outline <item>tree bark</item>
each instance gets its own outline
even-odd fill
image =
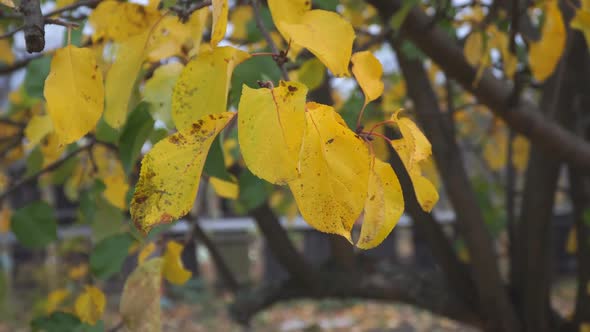
[[[566,161],[581,168],[588,173],[590,169],[590,144],[562,128],[544,117],[535,103],[523,97],[517,100],[512,100],[513,90],[510,85],[496,78],[489,70],[485,72],[477,85],[473,85],[477,70],[469,64],[464,57],[462,50],[452,38],[445,32],[432,24],[431,19],[416,5],[408,14],[402,26],[402,35],[412,41],[415,45],[435,62],[446,74],[454,79],[492,110],[494,114],[504,119],[507,124],[517,132],[524,135],[554,158]],[[389,17],[402,6],[402,0],[369,0],[377,9],[382,16]]]
[[[486,329],[490,331],[519,331],[519,323],[514,310],[504,286],[496,263],[497,259],[492,239],[486,228],[484,218],[476,199],[476,195],[467,176],[460,150],[453,135],[451,122],[446,115],[442,113],[439,107],[437,97],[420,60],[411,60],[406,57],[395,41],[391,40],[396,50],[396,54],[405,80],[408,93],[413,102],[416,115],[433,147],[433,154],[448,195],[456,214],[459,231],[464,238],[470,254],[472,267],[471,271],[477,291],[480,309],[484,317]]]

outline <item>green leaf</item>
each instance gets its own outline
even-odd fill
[[[239,187],[238,204],[247,211],[254,209],[266,201],[272,191],[273,185],[257,177],[247,169],[244,169],[239,176]]]
[[[259,88],[257,81],[261,80],[265,81],[270,80],[274,82],[278,81],[280,78],[280,71],[274,62],[271,57],[257,57],[253,57],[242,63],[235,68],[232,76],[231,89],[229,95],[229,103],[237,107],[242,91],[242,85],[245,84],[253,88]]]
[[[96,203],[97,199],[106,188],[103,182],[97,179],[91,188],[81,193],[79,203],[79,208],[80,214],[84,222],[91,223],[93,222],[96,211],[97,205]]]
[[[42,248],[57,239],[57,227],[53,209],[45,202],[38,201],[29,204],[17,210],[13,215],[11,219],[11,229],[21,244],[30,248]]]
[[[317,7],[324,10],[333,11],[337,11],[337,7],[339,3],[339,1],[337,0],[321,0],[317,1],[314,1],[314,5],[317,5]]]
[[[63,184],[72,174],[75,168],[79,161],[78,158],[69,158],[59,166],[56,170],[52,172],[52,182],[55,184]]]
[[[74,331],[82,325],[82,322],[75,316],[71,314],[62,312],[55,312],[50,315],[41,317],[34,319],[31,323],[31,328],[33,332],[40,331],[51,332]]]
[[[99,121],[96,126],[95,134],[97,140],[102,142],[109,143],[116,143],[119,137],[119,132],[115,129],[109,126],[105,121],[103,116]]]
[[[410,41],[406,39],[402,42],[401,48],[402,52],[411,60],[419,60],[423,61],[427,58],[426,57],[422,51],[414,44]]]
[[[90,257],[90,268],[92,273],[97,277],[101,279],[105,279],[119,272],[128,254],[128,250],[134,240],[129,234],[125,233],[123,234],[119,234],[105,238],[96,245]]]
[[[98,193],[95,203],[96,210],[95,211],[94,217],[91,223],[92,232],[92,236],[95,241],[101,241],[109,237],[120,233],[124,224],[123,222],[124,218],[123,212],[118,208],[110,203]]]
[[[26,177],[30,176],[38,172],[42,168],[43,164],[43,160],[44,158],[41,150],[39,146],[36,146],[31,152],[28,156],[26,160],[26,171],[24,175]]]
[[[31,328],[33,332],[41,331],[48,332],[62,332],[66,331],[73,332],[101,332],[105,330],[104,323],[103,321],[99,321],[93,326],[81,322],[78,317],[72,314],[63,312],[55,312],[50,315],[37,318],[31,322]]]
[[[162,139],[168,136],[168,130],[164,128],[159,128],[154,130],[153,130],[151,134],[149,139],[152,144],[156,144],[157,143]]]
[[[228,181],[233,181],[226,169],[224,157],[222,149],[222,140],[220,136],[212,144],[206,159],[204,167],[204,172],[209,176],[216,177],[220,179]]]
[[[50,71],[50,67],[52,56],[43,56],[43,57],[33,60],[28,64],[25,78],[24,83],[24,87],[26,92],[29,96],[41,99],[43,95],[45,81]]]
[[[145,102],[141,102],[131,113],[123,129],[119,139],[119,144],[120,158],[125,172],[129,173],[132,169],[137,159],[141,152],[141,148],[153,130],[154,121],[149,112],[150,105]]]

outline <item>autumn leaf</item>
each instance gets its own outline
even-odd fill
[[[353,65],[352,70],[354,76],[362,90],[365,96],[364,104],[366,105],[370,102],[378,98],[383,93],[384,85],[381,79],[383,74],[382,66],[378,59],[369,51],[362,51],[354,54],[351,59],[352,65]]]
[[[173,284],[177,285],[181,285],[185,283],[189,280],[192,275],[192,272],[184,268],[181,258],[181,254],[184,247],[179,243],[175,241],[169,241],[167,244],[166,251],[163,258],[163,264],[162,269],[163,277],[168,281]]]
[[[31,119],[27,124],[25,131],[25,137],[27,138],[29,147],[33,147],[41,142],[41,140],[51,132],[53,131],[53,125],[51,119],[49,115],[34,115]]]
[[[135,3],[107,0],[99,3],[97,7],[90,14],[88,20],[89,24],[93,29],[92,40],[95,42],[101,39],[111,40],[120,43],[132,37],[143,34],[146,31],[160,18],[159,12]]]
[[[133,90],[137,76],[146,55],[146,45],[149,35],[149,30],[142,33],[131,37],[119,44],[115,60],[107,74],[105,85],[106,95],[106,107],[104,117],[105,121],[113,128],[120,128],[124,123],[128,114],[129,103]]]
[[[315,90],[321,86],[325,79],[326,73],[325,67],[320,60],[316,58],[311,58],[313,59],[306,60],[297,71],[290,71],[289,74],[292,80],[297,81],[303,84],[307,87],[309,91]]]
[[[368,188],[368,192],[364,209],[364,216],[359,239],[356,245],[362,249],[368,249],[373,248],[380,244],[389,234],[395,226],[403,213],[404,207],[404,201],[401,186],[395,173],[390,165],[374,157],[372,168],[369,173]]]
[[[241,151],[246,165],[255,175],[272,183],[279,184],[284,184],[298,176],[297,166],[302,139],[305,126],[305,105],[307,89],[302,83],[281,81],[278,87],[271,89],[266,88],[252,89],[244,84],[238,112],[238,138]]]
[[[287,29],[282,28],[282,23],[296,24],[300,22],[304,14],[311,9],[311,0],[268,0],[268,6],[274,23],[277,29],[287,42],[292,41]],[[303,47],[293,43],[292,42],[289,53],[293,55],[297,55]]]
[[[15,5],[13,1],[11,0],[0,0],[0,4],[2,4],[10,8],[15,8]]]
[[[346,125],[343,120],[330,106],[313,103],[307,103],[305,132],[299,158],[299,167],[300,177],[289,182],[289,186],[305,221],[319,231],[341,235],[351,242],[351,230],[354,223],[364,208],[367,194],[369,171],[369,154],[364,142],[353,132]]]
[[[323,62],[330,71],[336,76],[349,76],[348,66],[352,52],[352,47],[355,36],[355,34],[351,24],[336,13],[317,9],[306,12],[297,23],[277,22],[280,27],[280,31],[295,43],[306,48]]]
[[[561,12],[559,8],[558,1],[555,0],[545,1],[545,21],[541,33],[541,40],[536,42],[531,42],[529,48],[529,65],[534,78],[540,82],[545,81],[554,71],[564,51],[566,39],[566,32]]]
[[[162,258],[155,258],[147,261],[137,267],[126,280],[123,290],[119,309],[124,325],[128,331],[157,332],[161,331],[160,289],[163,260]]]
[[[232,11],[230,15],[230,20],[233,24],[232,37],[237,40],[246,40],[248,36],[247,24],[252,20],[253,16],[253,11],[251,5],[240,5],[235,7]]]
[[[212,50],[202,50],[200,54],[186,65],[179,77],[174,88],[172,99],[172,117],[176,126],[179,131],[189,128],[192,124],[204,116],[210,114],[218,114],[226,111],[228,90],[230,86],[233,68],[251,56],[247,53],[233,47],[219,47]]]
[[[61,288],[54,290],[49,293],[45,305],[45,313],[50,314],[57,310],[66,299],[71,295],[70,291],[64,288]]]
[[[214,139],[235,115],[234,113],[226,112],[221,114],[209,115],[196,122],[189,128],[172,135],[158,142],[143,158],[141,168],[139,180],[131,203],[130,212],[136,227],[146,234],[153,226],[163,223],[169,223],[186,214],[191,208],[195,199],[200,181],[200,177],[208,151]]]
[[[138,265],[142,264],[152,255],[156,248],[156,246],[154,242],[150,242],[150,243],[143,247],[139,253],[138,256]]]
[[[51,69],[44,86],[44,96],[47,101],[47,110],[50,116],[59,139],[60,144],[67,144],[77,140],[94,128],[103,112],[105,92],[102,81],[102,75],[98,68],[92,50],[85,48],[79,48],[69,45],[56,51],[51,62]]]
[[[211,45],[212,47],[216,47],[219,42],[224,38],[226,31],[227,24],[228,18],[228,13],[229,9],[228,0],[212,0],[212,14],[213,20],[212,24]]]
[[[398,154],[404,165],[412,181],[417,200],[424,211],[430,212],[438,200],[439,196],[432,182],[422,175],[421,164],[427,160],[431,154],[431,144],[413,121],[407,118],[398,118],[398,111],[391,118],[398,126],[403,138],[390,141],[392,146]]]
[[[224,198],[229,199],[237,199],[239,192],[239,188],[236,180],[233,177],[233,181],[228,181],[214,177],[211,177],[209,180],[213,188],[217,195]]]
[[[172,102],[172,92],[177,80],[181,73],[184,67],[181,63],[175,62],[171,63],[165,64],[157,68],[151,78],[146,81],[143,91],[144,100],[151,104],[150,111],[154,118],[155,119],[164,122],[169,129],[173,127],[171,108]]]
[[[104,294],[101,290],[96,287],[92,286],[85,286],[85,289],[83,293],[79,295],[75,302],[75,310],[76,314],[80,319],[81,321],[91,325],[95,325],[100,318],[101,318],[105,308],[106,302],[106,298]]]
[[[590,45],[590,0],[581,0],[581,8],[576,9],[574,18],[570,22],[570,26],[574,29],[581,31],[584,34],[587,44]]]

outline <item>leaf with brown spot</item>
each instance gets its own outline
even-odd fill
[[[145,234],[153,227],[158,224],[171,222],[186,214],[192,207],[196,197],[205,160],[213,140],[235,115],[235,113],[226,112],[204,117],[198,131],[191,127],[161,140],[145,156],[142,161],[140,176],[131,204],[130,213],[137,228]]]

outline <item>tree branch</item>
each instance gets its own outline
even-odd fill
[[[271,37],[270,33],[266,28],[262,19],[259,7],[259,2],[256,0],[250,0],[253,9],[255,20],[257,27],[261,33],[274,54],[279,54],[279,50]],[[287,71],[283,64],[277,63],[281,72],[283,79],[289,81],[289,76]]]
[[[449,291],[441,276],[434,271],[420,272],[407,267],[392,267],[388,272],[372,273],[341,273],[341,271],[321,271],[318,286],[314,289],[303,287],[291,280],[278,284],[277,283],[264,285],[254,290],[239,294],[230,308],[230,315],[239,323],[247,325],[253,316],[257,313],[268,308],[274,304],[283,301],[306,298],[316,299],[331,298],[354,298],[371,299],[392,302],[400,302],[413,305],[450,318],[477,326],[482,323],[473,312],[471,307],[465,306],[461,301],[457,299],[454,292]]]
[[[586,171],[590,170],[590,144],[547,119],[541,114],[536,104],[523,97],[511,104],[512,89],[510,85],[494,77],[490,71],[486,71],[476,87],[472,84],[476,76],[476,70],[465,59],[462,50],[452,38],[444,31],[437,27],[428,28],[430,19],[420,8],[414,7],[407,16],[402,26],[402,34],[409,39],[428,56],[437,63],[448,76],[452,77],[507,123],[511,128],[529,138],[533,144],[538,145],[554,157],[568,162]],[[378,0],[369,0],[382,14],[390,15],[400,8],[402,1]]]
[[[471,256],[472,273],[479,300],[479,306],[485,318],[487,329],[501,331],[518,331],[518,320],[504,287],[497,265],[492,263],[497,260],[492,239],[486,228],[482,212],[475,198],[475,193],[468,179],[461,153],[452,132],[452,126],[447,116],[440,111],[437,98],[422,64],[419,60],[411,60],[399,49],[399,44],[392,41],[405,80],[408,93],[414,104],[417,117],[424,129],[426,135],[432,144],[434,158],[440,172],[447,193],[456,213],[459,230],[465,241]],[[434,112],[438,113],[440,117],[434,117],[428,114]]]
[[[21,0],[20,10],[23,15],[23,29],[25,36],[26,48],[29,53],[40,52],[45,48],[45,41],[44,18],[41,11],[39,0]]]

